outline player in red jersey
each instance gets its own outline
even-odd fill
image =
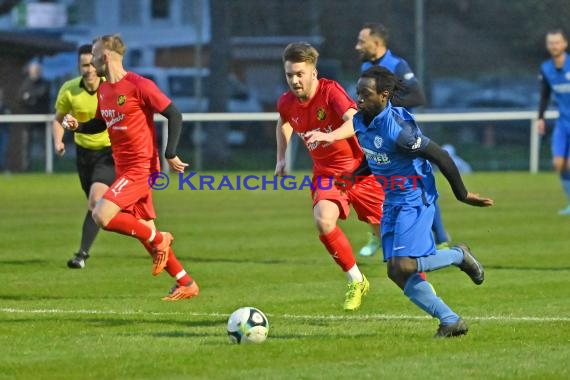
[[[338,219],[346,219],[350,211],[350,203],[355,210],[359,219],[370,224],[377,230],[381,219],[384,193],[380,184],[370,175],[346,190],[342,190],[333,184],[334,178],[344,173],[353,173],[363,161],[363,154],[356,138],[351,138],[330,144],[306,144],[313,161],[313,182],[315,188],[312,192],[313,204],[313,215],[320,239],[334,260],[346,274],[349,282],[344,304],[344,309],[348,311],[356,310],[361,304],[362,296],[368,292],[369,282],[358,268],[351,245],[344,233],[337,224]],[[356,104],[337,82],[322,78],[318,80],[316,67],[318,58],[318,51],[309,43],[290,43],[283,52],[283,61],[286,78],[290,90],[279,98],[277,106],[280,116],[277,123],[277,160],[275,173],[280,176],[285,175],[286,160],[285,152],[293,131],[303,139],[306,133],[312,131],[330,132],[347,123],[352,123],[352,118],[356,111]]]
[[[182,125],[182,115],[172,102],[153,82],[134,73],[125,71],[122,62],[126,47],[119,35],[105,35],[94,40],[92,63],[99,76],[105,76],[107,81],[102,83],[98,91],[98,106],[95,118],[85,123],[79,123],[72,116],[67,114],[63,124],[71,130],[86,133],[96,133],[107,129],[110,137],[116,169],[116,180],[93,209],[93,217],[98,225],[104,229],[137,238],[152,256],[153,260],[152,274],[156,276],[165,269],[177,281],[169,295],[162,300],[175,300],[189,298],[198,295],[199,289],[197,284],[184,269],[176,257],[171,247],[174,238],[170,233],[158,231],[154,223],[156,216],[152,200],[152,174],[161,170],[153,116],[157,112],[168,118],[168,140],[165,156],[171,169],[176,172],[183,172],[187,164],[181,161],[176,152]]]

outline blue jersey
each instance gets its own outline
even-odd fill
[[[405,85],[409,87],[414,84],[418,84],[418,81],[414,73],[409,65],[406,60],[398,56],[392,54],[389,48],[384,55],[379,60],[373,61],[366,61],[362,63],[361,68],[361,72],[363,72],[370,68],[374,66],[380,66],[385,68],[396,75],[399,79],[403,81]]]
[[[558,107],[560,115],[558,122],[560,125],[570,129],[570,60],[567,55],[563,68],[557,69],[552,59],[545,61],[541,66],[541,75],[549,85],[554,94]]]
[[[358,139],[372,172],[384,188],[385,194],[385,205],[408,205],[412,206],[427,205],[432,203],[438,198],[432,167],[429,161],[417,155],[429,144],[429,138],[423,136],[412,115],[404,107],[393,107],[389,102],[387,106],[368,126],[364,123],[362,114],[358,112],[353,119],[354,127]]]

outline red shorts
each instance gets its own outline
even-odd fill
[[[313,181],[315,189],[311,191],[313,200],[313,207],[321,200],[328,200],[336,203],[339,207],[341,219],[346,219],[350,212],[350,205],[352,205],[360,220],[372,224],[380,224],[382,216],[382,206],[385,196],[382,186],[371,175],[356,183],[349,190],[339,190],[334,184],[334,178],[330,176],[325,176],[319,177],[318,182],[314,176]]]
[[[149,184],[149,173],[131,170],[120,174],[102,197],[116,204],[123,210],[121,211],[130,213],[138,219],[143,219],[148,220],[157,218],[152,201],[152,190]]]

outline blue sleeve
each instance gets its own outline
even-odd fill
[[[406,86],[410,86],[418,83],[418,80],[408,63],[402,59],[398,64],[395,69],[394,73]]]
[[[430,141],[430,139],[422,134],[420,130],[413,120],[399,120],[398,123],[401,128],[401,130],[397,137],[396,141],[396,145],[398,149],[404,152],[417,156],[424,150]]]
[[[395,106],[410,108],[421,106],[426,103],[425,95],[417,78],[405,60],[401,60],[396,67],[395,74],[402,82],[404,88],[394,94],[392,102]]]

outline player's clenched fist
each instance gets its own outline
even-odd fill
[[[61,124],[65,129],[73,131],[77,129],[79,125],[78,121],[70,114],[66,114],[68,115],[65,115]]]

